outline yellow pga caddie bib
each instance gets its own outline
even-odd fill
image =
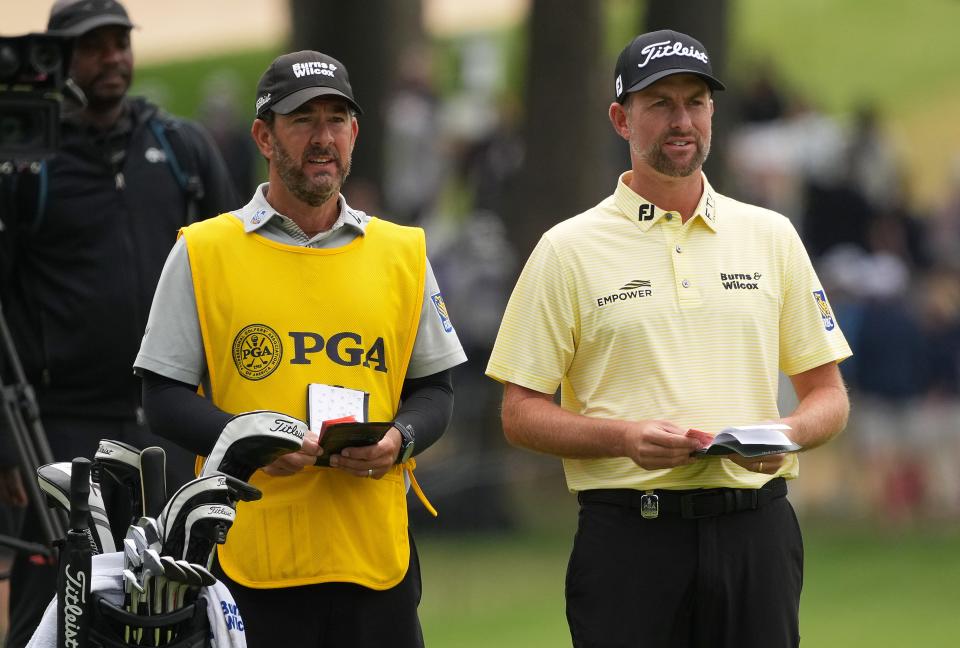
[[[364,234],[341,248],[317,249],[279,244],[254,233],[245,233],[241,221],[229,213],[182,229],[189,257],[214,405],[233,414],[265,408],[307,420],[307,384],[320,382],[369,392],[369,421],[386,421],[394,418],[418,327],[425,277],[425,245],[423,231],[372,218]],[[327,582],[351,582],[375,589],[388,589],[401,581],[409,564],[405,486],[399,465],[379,480],[358,478],[337,469],[310,467],[291,477],[274,478],[258,470],[249,481],[263,492],[262,500],[240,504],[226,544],[219,548],[218,557],[225,572],[235,581],[251,588],[275,588]]]

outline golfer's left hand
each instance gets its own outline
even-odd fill
[[[771,475],[777,473],[782,466],[787,456],[786,452],[779,454],[771,454],[758,457],[749,458],[734,454],[725,457],[750,471],[760,473]]]
[[[330,465],[358,477],[380,479],[393,467],[399,454],[402,439],[400,431],[395,427],[391,427],[378,443],[367,446],[345,448],[340,454],[330,455]]]

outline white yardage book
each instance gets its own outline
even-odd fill
[[[348,388],[315,383],[308,385],[308,422],[310,429],[319,432],[324,421],[351,417],[358,422],[366,422],[369,408],[369,393],[359,390]]]
[[[787,424],[764,424],[760,425],[737,426],[726,428],[714,436],[708,447],[699,450],[696,454],[718,455],[736,453],[746,457],[755,457],[764,455],[799,451],[801,447],[789,439],[784,432],[791,429]]]

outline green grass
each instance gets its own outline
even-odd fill
[[[937,98],[945,91],[960,88],[960,49],[956,44],[956,25],[960,24],[960,4],[952,0],[918,0],[909,3],[894,0],[732,0],[732,36],[733,50],[731,73],[752,69],[757,61],[769,60],[781,69],[786,80],[796,86],[818,106],[829,111],[847,111],[862,99],[874,100],[890,112],[911,111],[920,102]]]
[[[960,579],[960,529],[886,533],[870,527],[841,528],[805,521],[806,569],[801,608],[802,646],[818,648],[947,648],[957,645],[960,622],[956,609]],[[424,588],[421,616],[427,645],[448,648],[554,648],[570,644],[564,616],[563,581],[574,521],[572,512],[567,524],[503,536],[458,538],[420,538]]]

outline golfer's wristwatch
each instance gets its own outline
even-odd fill
[[[400,431],[401,437],[401,444],[396,463],[400,464],[405,462],[412,456],[415,445],[414,429],[412,425],[402,423],[394,421],[394,426]]]

